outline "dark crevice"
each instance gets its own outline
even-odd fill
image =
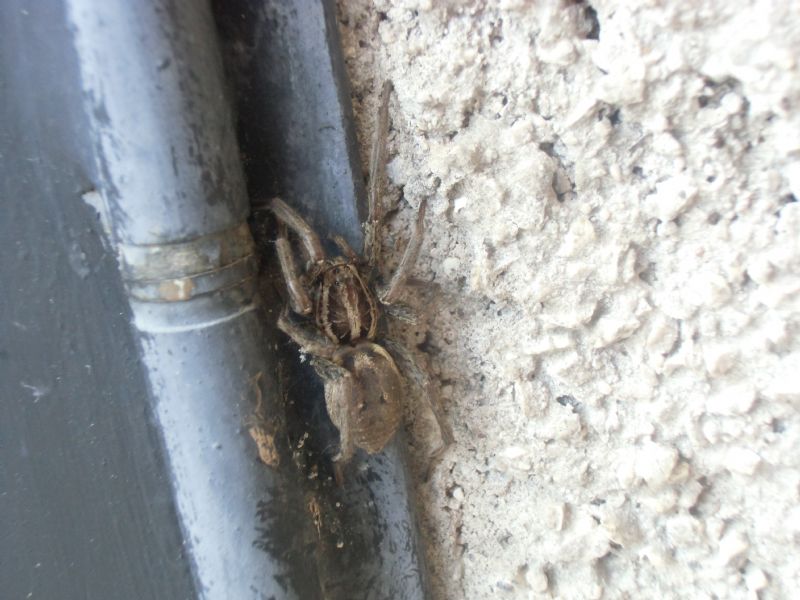
[[[539,144],[539,149],[541,150],[550,157],[559,159],[554,150],[554,144],[550,142],[543,142]]]
[[[575,399],[572,395],[562,395],[557,397],[556,396],[556,401],[562,406],[566,407],[569,406],[572,410],[573,413],[579,411],[581,407],[581,403]]]
[[[576,0],[573,4],[578,11],[578,16],[579,22],[577,23],[578,35],[583,39],[599,40],[600,26],[597,12],[592,5],[584,0]]]
[[[589,32],[586,34],[585,39],[599,40],[600,30],[600,26],[597,11],[588,3],[584,9],[584,17],[591,25]]]

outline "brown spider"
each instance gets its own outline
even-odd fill
[[[372,280],[380,259],[379,232],[384,217],[380,199],[386,150],[385,142],[388,131],[388,107],[391,85],[387,82],[383,87],[370,166],[369,199],[369,218],[365,225],[364,258],[360,257],[341,236],[332,237],[343,256],[328,258],[324,252],[319,236],[301,216],[278,198],[272,199],[270,207],[279,224],[276,248],[293,313],[313,318],[315,328],[299,323],[290,316],[288,308],[284,308],[277,326],[305,351],[313,356],[313,365],[323,381],[327,411],[340,436],[340,448],[335,460],[340,465],[348,462],[358,447],[371,454],[381,451],[393,436],[402,419],[402,399],[405,381],[397,363],[428,393],[427,380],[406,349],[389,339],[378,340],[379,318],[382,310],[402,316],[403,310],[395,305],[419,252],[422,240],[426,201],[421,202],[413,232],[397,269],[386,286],[376,291]],[[308,258],[302,274],[297,268],[289,239],[290,231],[298,237]],[[452,437],[438,410],[431,408],[438,422],[444,447],[451,442]]]

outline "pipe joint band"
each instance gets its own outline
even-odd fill
[[[181,302],[237,286],[254,276],[256,268],[253,241],[247,224],[243,223],[233,228],[184,242],[147,245],[119,244],[118,249],[121,271],[128,293],[132,300],[143,302]]]

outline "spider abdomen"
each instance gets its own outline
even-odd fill
[[[335,359],[351,376],[326,385],[326,397],[329,415],[341,433],[343,427],[349,427],[349,435],[353,445],[371,454],[380,452],[394,435],[402,420],[403,380],[391,355],[379,345],[368,342],[362,342],[354,347],[344,347],[336,353]],[[341,393],[349,400],[344,402],[334,396]],[[340,414],[343,410],[348,412],[346,423]]]
[[[362,339],[373,340],[377,331],[378,311],[377,300],[355,265],[351,263],[335,263],[322,270],[317,277],[316,296],[316,323],[329,339],[338,344],[355,342]]]

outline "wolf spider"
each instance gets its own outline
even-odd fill
[[[302,217],[279,198],[271,200],[270,208],[278,222],[277,253],[286,285],[292,312],[313,319],[315,327],[297,322],[285,306],[277,326],[306,352],[313,356],[312,364],[323,381],[327,411],[340,436],[340,449],[334,460],[338,469],[349,461],[358,447],[373,455],[381,451],[394,435],[402,419],[402,399],[406,380],[398,367],[398,362],[403,365],[407,375],[421,387],[425,397],[429,394],[428,379],[417,366],[409,352],[398,343],[378,336],[381,311],[404,317],[402,307],[396,304],[419,252],[422,241],[426,201],[421,202],[411,237],[397,269],[385,287],[377,288],[374,281],[380,254],[380,228],[385,217],[380,197],[386,157],[386,139],[388,132],[388,106],[391,86],[387,81],[383,87],[371,157],[368,195],[369,217],[366,226],[362,259],[340,235],[331,237],[342,255],[331,258],[326,256],[318,235]],[[301,241],[307,261],[302,272],[297,268],[289,238],[290,231]],[[452,440],[452,435],[437,407],[426,397],[442,433],[443,450]]]

